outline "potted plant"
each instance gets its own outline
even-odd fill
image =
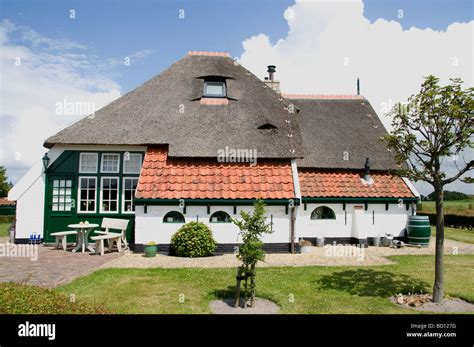
[[[301,253],[310,253],[311,251],[312,243],[310,241],[302,239],[300,242],[301,249]]]
[[[153,241],[149,241],[151,242],[146,243],[144,247],[144,251],[145,257],[155,257],[157,252],[157,244]]]

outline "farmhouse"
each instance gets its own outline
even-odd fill
[[[43,160],[33,167],[11,190],[9,198],[17,201],[16,242],[27,242],[31,233],[40,233],[44,242],[54,241],[50,234],[68,229],[66,225],[83,221],[99,224],[104,216],[131,220],[127,232],[128,240],[138,252],[149,241],[158,242],[161,250],[168,250],[171,236],[186,222],[199,221],[209,225],[222,252],[232,251],[240,241],[237,228],[230,222],[230,217],[238,217],[241,210],[251,211],[256,198],[265,200],[273,232],[264,238],[267,251],[280,252],[292,251],[300,238],[314,240],[324,237],[327,242],[355,243],[365,245],[374,237],[389,233],[402,238],[408,216],[414,213],[418,194],[409,181],[389,175],[389,170],[395,167],[394,157],[379,140],[386,132],[375,111],[363,96],[285,95],[280,93],[279,83],[274,78],[275,66],[268,66],[269,77],[262,81],[231,58],[227,53],[207,52],[189,52],[186,56],[152,79],[89,116],[62,130],[45,141],[44,146],[49,149]]]

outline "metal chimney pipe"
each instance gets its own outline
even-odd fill
[[[274,80],[274,74],[276,71],[276,66],[274,65],[268,65],[267,67],[267,71],[269,74],[269,80],[272,81]]]
[[[357,95],[360,95],[360,80],[361,79],[357,78]]]
[[[370,165],[369,158],[366,158],[366,161],[364,165],[364,179],[365,181],[369,181],[370,179]]]

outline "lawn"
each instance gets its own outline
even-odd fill
[[[8,228],[10,227],[11,223],[0,223],[0,237],[4,237],[8,236]]]
[[[258,269],[257,284],[257,296],[267,298],[280,305],[283,313],[319,313],[326,314],[369,313],[410,313],[414,311],[404,309],[389,302],[387,298],[397,293],[420,292],[431,292],[434,270],[434,256],[397,256],[392,258],[397,264],[372,267],[302,267],[262,268]],[[105,304],[106,309],[118,313],[209,313],[209,302],[216,298],[233,296],[233,287],[235,283],[235,269],[102,269],[54,290],[67,296],[74,294],[79,301],[97,305]],[[470,255],[445,256],[445,291],[449,295],[474,302],[474,256]]]
[[[467,243],[474,244],[474,230],[463,229],[459,229],[455,228],[446,227],[444,228],[445,234],[445,239],[449,239],[461,242]],[[431,226],[432,234],[432,236],[436,236],[436,228],[435,226]]]
[[[474,216],[474,199],[467,199],[465,200],[460,200],[444,201],[443,205],[445,214],[450,214],[468,216]],[[418,209],[418,212],[423,213],[435,213],[435,201],[422,201],[421,209]]]

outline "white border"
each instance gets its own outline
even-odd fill
[[[108,174],[113,173],[119,173],[120,171],[120,164],[121,162],[120,157],[120,153],[110,153],[106,152],[108,153],[102,153],[101,156],[101,162],[100,173],[104,173]],[[116,155],[118,156],[118,160],[117,171],[103,171],[104,155]]]
[[[125,153],[123,156],[123,161],[122,159],[123,165],[123,174],[140,174],[141,168],[141,167],[143,164],[143,154],[141,153],[130,153],[129,151],[130,158],[134,155],[139,155],[140,157],[140,167],[138,172],[131,172],[125,171]]]
[[[118,214],[120,211],[120,205],[119,207],[120,201],[119,195],[120,189],[120,178],[116,176],[102,176],[100,182],[101,183],[100,190],[100,204],[99,209],[100,213],[107,214]],[[117,210],[113,211],[103,211],[102,207],[103,203],[103,180],[105,179],[117,179]]]
[[[78,180],[77,199],[77,213],[97,213],[97,192],[99,187],[98,186],[98,181],[96,176],[78,176]],[[80,209],[81,203],[81,180],[82,178],[93,179],[95,179],[95,193],[94,197],[95,207],[94,211],[84,211]],[[89,189],[86,190],[89,191]]]
[[[86,174],[97,173],[98,171],[98,153],[90,152],[80,152],[79,168],[78,172],[82,174],[82,173]],[[83,171],[81,170],[82,164],[82,157],[84,154],[91,155],[95,155],[96,159],[96,170],[94,171]]]
[[[121,206],[122,214],[135,214],[135,211],[125,211],[125,180],[128,179],[136,179],[137,181],[137,187],[138,185],[139,176],[136,177],[130,176],[128,177],[122,177],[122,190],[121,199],[122,197]],[[133,205],[134,192],[132,195],[132,203]]]

